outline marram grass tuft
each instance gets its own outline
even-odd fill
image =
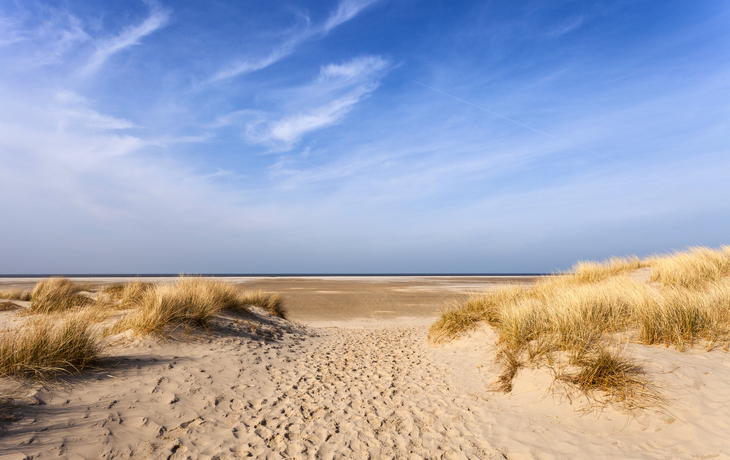
[[[214,316],[225,311],[237,313],[248,312],[248,307],[252,305],[260,306],[266,309],[272,314],[283,318],[285,314],[280,296],[257,292],[241,292],[233,285],[214,279],[198,277],[181,277],[172,283],[156,285],[137,290],[139,298],[133,303],[134,309],[114,327],[116,331],[131,330],[138,334],[161,333],[175,328],[206,327]]]
[[[559,353],[567,352],[575,357],[574,363],[583,369],[569,380],[585,390],[599,389],[619,399],[633,397],[640,388],[646,388],[645,376],[631,360],[605,348],[617,333],[647,345],[660,344],[682,350],[702,341],[709,349],[719,343],[730,346],[730,245],[715,250],[697,247],[665,256],[656,256],[642,260],[635,257],[612,258],[604,262],[580,262],[573,267],[573,271],[541,279],[533,287],[512,287],[488,292],[447,308],[430,328],[429,337],[432,343],[441,343],[451,340],[483,323],[489,324],[499,333],[500,355],[505,371],[498,384],[501,389],[511,389],[510,380],[525,360],[537,363],[541,360],[550,361]],[[634,269],[651,268],[651,284],[636,281],[628,276]]]
[[[102,350],[102,342],[94,327],[96,319],[84,311],[66,312],[63,316],[45,315],[33,318],[17,329],[3,331],[0,335],[0,376],[31,377],[43,379],[54,376],[61,372],[69,373],[82,371],[98,361]]]
[[[32,292],[31,299],[30,311],[34,313],[51,313],[69,310],[76,307],[85,306],[93,303],[93,299],[89,296],[84,294],[86,287],[65,278],[47,278],[38,282]]]

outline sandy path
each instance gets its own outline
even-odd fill
[[[431,348],[425,340],[430,319],[413,318],[390,322],[354,321],[313,323],[305,327],[260,314],[258,318],[219,318],[210,334],[201,334],[188,341],[157,342],[149,338],[111,348],[110,366],[68,380],[62,385],[31,389],[11,412],[20,419],[12,422],[0,420],[0,458],[142,459],[253,458],[331,459],[335,458],[474,459],[663,459],[730,458],[730,355],[723,351],[684,351],[630,344],[629,351],[646,364],[648,373],[669,399],[667,411],[638,411],[631,415],[611,406],[592,412],[580,412],[586,403],[580,396],[571,402],[559,389],[551,389],[552,377],[546,369],[523,368],[516,378],[513,392],[507,395],[488,391],[500,371],[494,362],[496,334],[486,327],[442,348]]]
[[[451,403],[448,377],[430,362],[422,346],[425,331],[423,327],[389,327],[383,328],[331,329],[323,332],[316,348],[299,360],[296,372],[288,372],[276,388],[283,394],[253,412],[245,423],[246,433],[242,439],[258,449],[258,455],[263,454],[267,448],[285,452],[293,457],[338,458],[503,458],[500,454],[483,441],[474,436],[476,421],[470,411]]]
[[[154,343],[148,339],[114,350],[118,365],[71,380],[61,387],[33,390],[31,401],[14,410],[22,419],[4,425],[4,436],[0,440],[0,452],[13,458],[42,458],[59,456],[69,458],[319,458],[503,458],[499,453],[472,433],[478,432],[475,418],[467,408],[454,404],[449,377],[429,361],[424,327],[296,328],[271,319],[271,325],[250,334],[250,325],[221,319],[215,334],[189,342]]]

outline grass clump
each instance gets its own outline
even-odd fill
[[[243,291],[239,297],[239,304],[246,306],[250,305],[260,307],[268,311],[272,315],[286,320],[286,312],[283,300],[278,294],[269,294],[262,291]]]
[[[429,331],[429,340],[434,343],[442,343],[447,341],[464,331],[471,329],[483,320],[481,312],[468,305],[472,308],[460,308],[453,306],[441,312],[439,319],[434,324]]]
[[[118,300],[121,298],[121,294],[125,287],[129,283],[114,283],[109,285],[104,286],[100,289],[98,294],[109,298],[112,300]]]
[[[0,377],[34,377],[43,379],[55,375],[59,372],[80,372],[98,361],[102,348],[101,340],[92,327],[94,321],[89,315],[82,312],[73,312],[59,318],[51,315],[37,318],[26,323],[17,329],[0,333]]]
[[[30,311],[34,313],[51,313],[69,310],[75,307],[84,306],[93,303],[93,299],[87,295],[81,294],[88,288],[65,278],[48,278],[40,281],[32,291]]]
[[[109,302],[119,309],[126,309],[133,308],[141,303],[145,293],[154,287],[153,283],[139,281],[135,281],[130,283],[117,283],[106,286],[100,290],[97,302],[100,303]]]
[[[222,282],[208,279],[193,277],[182,277],[174,283],[158,285],[144,291],[136,310],[118,323],[118,329],[130,329],[140,334],[161,333],[167,328],[172,327],[206,326],[210,320],[218,313],[223,310],[237,307],[237,292],[234,287]]]
[[[511,388],[510,381],[524,361],[553,363],[559,354],[574,356],[571,364],[582,369],[568,380],[587,391],[598,389],[619,400],[649,393],[635,389],[647,387],[642,375],[630,360],[621,356],[618,351],[607,352],[604,345],[613,341],[617,332],[647,345],[661,344],[682,350],[702,340],[711,348],[718,342],[730,343],[730,247],[726,246],[717,250],[694,248],[662,257],[657,256],[642,260],[635,257],[613,258],[603,262],[579,262],[570,272],[541,279],[533,287],[514,287],[488,292],[479,297],[473,297],[444,311],[428,332],[430,340],[437,344],[452,339],[482,323],[488,323],[499,332],[499,360],[506,369],[497,385],[506,390]],[[660,282],[652,285],[635,281],[628,276],[630,270],[651,267],[651,280]]]
[[[522,296],[524,289],[517,287],[492,291],[486,295],[472,295],[463,303],[454,302],[441,312],[439,319],[429,328],[429,341],[437,344],[447,342],[477,326],[481,322],[485,321],[491,324],[496,324],[499,320],[499,309],[501,305],[514,301]]]
[[[704,289],[671,287],[663,289],[661,301],[647,307],[636,309],[634,313],[639,332],[639,339],[642,343],[672,345],[681,350],[692,346],[700,340],[707,341],[709,350],[717,341],[724,342],[726,350],[730,342],[730,280],[725,279],[718,282],[706,284]]]
[[[503,373],[498,377],[497,384],[497,389],[507,393],[511,392],[513,387],[513,381],[516,376],[518,371],[523,365],[523,364],[515,353],[508,348],[504,347],[498,354],[497,361],[503,365]]]
[[[8,300],[31,301],[31,292],[26,290],[18,289],[4,289],[0,291],[0,299]]]
[[[597,390],[604,392],[610,399],[621,401],[632,401],[646,397],[655,398],[653,391],[647,384],[644,376],[645,372],[642,367],[620,353],[619,349],[610,350],[602,347],[598,347],[590,353],[578,357],[574,362],[581,369],[576,374],[563,376],[564,380],[574,384],[586,392]]]
[[[652,270],[651,280],[658,282],[664,286],[682,288],[701,289],[713,282],[718,282],[724,277],[730,276],[730,246],[724,246],[717,250],[701,247],[692,247],[684,251],[677,251],[669,255],[655,257],[649,260]]]
[[[603,262],[585,261],[580,261],[573,266],[571,272],[572,278],[576,281],[584,283],[594,283],[625,272],[645,267],[646,263],[641,261],[638,257],[634,256],[621,258],[617,257],[613,257]]]
[[[237,313],[247,312],[250,305],[261,306],[277,316],[285,317],[281,297],[257,292],[241,292],[233,285],[213,279],[197,277],[181,277],[174,283],[143,287],[129,287],[129,299],[137,298],[135,310],[120,321],[114,329],[119,330],[132,330],[137,334],[162,333],[166,330],[182,327],[206,327],[211,319],[218,314],[225,311]]]

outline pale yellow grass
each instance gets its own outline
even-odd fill
[[[724,247],[718,250],[695,248],[663,257],[653,257],[642,261],[637,258],[613,258],[603,263],[583,262],[575,265],[572,272],[545,278],[532,287],[516,287],[489,292],[447,309],[430,329],[429,339],[438,344],[454,338],[485,321],[499,332],[500,359],[506,369],[499,385],[508,391],[516,371],[526,361],[552,363],[558,354],[568,354],[571,366],[583,369],[561,378],[576,383],[583,389],[597,388],[621,400],[647,393],[639,368],[615,351],[606,351],[620,337],[648,344],[672,345],[681,350],[700,341],[710,348],[721,342],[727,348],[730,328],[730,281],[726,278],[730,264],[730,249]],[[652,267],[652,278],[662,283],[659,288],[634,281],[625,275],[633,269]]]
[[[141,303],[144,296],[145,292],[153,288],[154,284],[147,282],[143,282],[138,280],[128,283],[117,283],[103,287],[99,292],[97,299],[97,303],[102,304],[108,304],[118,309],[126,309],[133,308]]]
[[[2,331],[0,335],[0,376],[48,378],[62,372],[79,372],[92,365],[99,360],[102,349],[101,339],[94,326],[96,319],[93,314],[83,311],[72,311],[61,315],[46,315],[33,318],[15,329]]]
[[[239,294],[239,303],[248,306],[257,306],[267,310],[270,314],[286,320],[286,311],[284,307],[283,300],[278,294],[270,294],[263,291],[244,291]]]
[[[0,299],[12,300],[29,301],[31,300],[31,292],[26,290],[18,289],[2,289],[0,292]]]
[[[614,257],[602,262],[588,261],[581,261],[575,264],[572,268],[572,279],[579,282],[590,283],[597,282],[618,274],[645,267],[646,263],[641,261],[638,257],[634,256],[621,258]]]
[[[693,247],[683,251],[677,251],[669,255],[656,256],[647,260],[648,265],[652,267],[651,279],[660,283],[664,286],[668,286],[701,289],[711,282],[718,282],[724,277],[730,276],[730,246],[724,246],[716,250],[703,247]]]
[[[0,332],[0,377],[8,376],[48,378],[60,372],[79,372],[96,362],[102,350],[102,334],[98,323],[108,318],[111,313],[108,307],[133,309],[113,327],[117,331],[132,329],[136,334],[161,333],[177,327],[206,326],[212,317],[222,312],[247,313],[250,306],[260,306],[276,316],[285,317],[282,298],[259,291],[240,291],[233,285],[209,278],[182,277],[171,284],[155,285],[138,281],[130,283],[107,286],[100,290],[95,301],[88,291],[89,287],[63,278],[52,278],[41,280],[32,292],[30,313],[44,313],[40,316],[33,315],[17,328]]]
[[[93,299],[82,293],[89,289],[88,287],[64,278],[47,278],[38,282],[32,292],[30,311],[34,313],[52,313],[71,309],[75,307],[84,306],[93,303]]]
[[[215,279],[196,277],[180,277],[175,283],[158,285],[142,289],[134,310],[121,320],[115,327],[116,331],[131,330],[138,334],[161,333],[167,330],[181,327],[185,328],[195,326],[205,327],[213,317],[222,312],[244,313],[249,311],[249,306],[260,306],[283,318],[284,312],[280,297],[259,292],[241,292],[235,286]]]

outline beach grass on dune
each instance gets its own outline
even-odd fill
[[[93,325],[97,320],[84,311],[66,312],[63,316],[53,315],[43,315],[28,321],[19,328],[0,332],[0,376],[48,378],[56,375],[60,372],[80,372],[97,362],[102,351],[102,342]]]
[[[625,257],[626,258],[613,257],[604,262],[586,261],[582,261],[575,264],[572,268],[573,281],[588,283],[598,282],[613,276],[633,270],[646,267],[648,265],[635,256]]]
[[[224,312],[237,314],[248,313],[251,306],[263,307],[271,314],[282,318],[286,316],[281,297],[259,291],[241,291],[234,285],[208,278],[182,276],[172,283],[159,285],[138,281],[108,285],[98,290],[95,300],[89,291],[90,287],[62,278],[49,278],[40,281],[32,292],[30,313],[43,313],[30,315],[18,328],[0,331],[0,377],[28,377],[46,379],[61,373],[79,372],[97,362],[103,349],[103,336],[108,333],[130,330],[139,335],[169,332],[177,328],[206,327],[214,316]],[[110,305],[117,309],[131,309],[110,329],[103,330],[99,323],[111,315]],[[20,307],[5,301],[0,308],[8,310]]]
[[[91,304],[95,301],[92,298],[84,293],[89,287],[75,282],[65,278],[48,278],[39,281],[33,290],[31,296],[30,312],[37,313],[53,313]]]
[[[262,291],[243,291],[239,297],[240,304],[248,306],[255,306],[260,307],[268,311],[272,315],[286,320],[286,312],[283,300],[278,294],[269,294]]]
[[[141,302],[144,296],[145,292],[153,288],[154,284],[137,280],[129,283],[117,283],[105,286],[98,292],[97,303],[101,304],[108,303],[118,309],[126,309],[133,308]]]
[[[10,300],[31,301],[31,292],[27,290],[17,289],[2,289],[0,292],[0,299]]]
[[[703,247],[692,247],[685,251],[678,251],[666,256],[659,256],[646,260],[652,268],[652,274],[651,279],[665,286],[680,288],[688,288],[701,289],[710,283],[719,281],[725,277],[730,276],[730,246],[724,246],[715,250]]]
[[[442,343],[453,339],[482,323],[490,324],[499,334],[500,360],[506,369],[498,385],[507,391],[511,386],[508,381],[525,361],[538,363],[542,360],[549,362],[560,352],[571,356],[572,365],[583,369],[568,380],[585,389],[599,389],[619,399],[646,393],[635,388],[646,388],[644,377],[630,361],[616,352],[606,352],[606,344],[613,342],[615,334],[622,334],[635,341],[649,345],[660,344],[682,350],[702,341],[710,348],[721,342],[727,349],[730,333],[730,246],[718,249],[696,248],[641,260],[634,258],[613,258],[602,263],[582,262],[576,264],[571,272],[545,278],[532,287],[511,287],[474,296],[445,310],[429,330],[429,339],[434,343]],[[631,271],[650,266],[652,284],[637,282],[627,276]]]
[[[587,354],[581,356],[573,363],[579,366],[579,371],[573,374],[563,375],[562,379],[574,384],[584,391],[600,390],[607,394],[611,400],[628,401],[649,397],[657,398],[652,389],[648,387],[644,376],[645,372],[642,367],[629,358],[623,356],[618,348],[612,350],[600,347]]]
[[[182,327],[206,327],[212,318],[221,312],[246,313],[251,305],[260,306],[281,317],[285,315],[280,297],[259,292],[241,292],[233,285],[214,279],[198,277],[181,277],[173,283],[152,286],[138,291],[139,297],[134,309],[114,327],[116,331],[131,330],[138,334],[162,333],[167,330]]]

